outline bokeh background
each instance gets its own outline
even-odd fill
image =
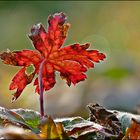
[[[75,86],[68,87],[60,78],[57,73],[57,83],[53,89],[49,91],[44,95],[45,99],[45,112],[55,117],[80,115],[84,117],[88,117],[88,112],[86,107],[87,103],[96,102],[110,109],[116,109],[125,111],[136,112],[137,106],[140,102],[140,2],[138,1],[133,2],[109,1],[110,2],[102,1],[99,2],[93,1],[42,1],[38,2],[34,1],[14,1],[6,1],[8,2],[0,1],[0,51],[13,50],[21,50],[25,48],[30,49],[34,49],[27,35],[32,25],[40,22],[47,27],[47,19],[48,15],[58,12],[62,12],[66,13],[68,17],[68,21],[71,25],[67,39],[64,45],[72,44],[76,42],[82,43],[91,42],[91,49],[97,49],[106,54],[107,57],[105,61],[99,64],[96,64],[94,69],[90,69],[87,73],[88,77],[86,81],[82,82]],[[34,92],[34,88],[32,83],[26,88],[21,96],[15,103],[11,103],[11,99],[13,91],[9,91],[8,87],[13,76],[21,68],[4,65],[0,61],[0,105],[9,108],[27,108],[39,111],[39,95]]]

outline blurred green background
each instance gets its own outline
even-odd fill
[[[107,58],[104,62],[95,65],[95,69],[90,69],[87,73],[89,78],[85,81],[80,83],[76,86],[67,87],[64,80],[63,82],[57,74],[57,83],[54,88],[45,94],[45,111],[49,114],[55,117],[68,116],[80,115],[87,118],[88,113],[86,107],[87,104],[91,102],[97,102],[110,109],[115,109],[136,112],[136,107],[140,102],[140,29],[140,2],[138,1],[123,2],[119,1],[102,1],[98,2],[94,1],[46,1],[34,2],[36,1],[19,1],[8,2],[0,1],[0,51],[5,51],[8,49],[13,50],[34,49],[30,41],[27,36],[33,24],[40,22],[47,28],[47,19],[48,15],[58,12],[64,12],[68,17],[68,21],[71,25],[67,39],[64,45],[72,44],[76,42],[82,43],[91,42],[91,49],[97,49],[106,54]],[[34,92],[33,84],[28,86],[20,97],[15,103],[10,103],[13,91],[9,91],[8,87],[12,78],[19,68],[5,65],[0,62],[0,105],[9,108],[27,108],[37,110],[39,111],[39,98],[38,94]]]

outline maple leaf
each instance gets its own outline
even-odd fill
[[[86,75],[84,74],[88,69],[89,68],[94,67],[94,62],[100,62],[98,61],[105,59],[105,54],[101,53],[96,50],[86,50],[89,48],[90,44],[88,43],[81,45],[78,43],[61,48],[62,44],[63,45],[66,38],[67,32],[70,25],[69,23],[66,23],[66,18],[65,14],[61,12],[62,13],[57,13],[48,17],[48,32],[45,31],[45,29],[41,23],[34,25],[31,29],[31,33],[29,34],[29,38],[31,39],[34,46],[36,50],[27,50],[7,52],[0,53],[0,57],[6,65],[7,64],[17,66],[22,66],[21,70],[16,74],[12,80],[12,82],[10,85],[10,90],[12,90],[16,89],[16,92],[13,94],[14,96],[12,100],[16,100],[21,94],[25,87],[30,83],[31,83],[34,77],[39,74],[39,68],[42,61],[44,61],[42,69],[42,81],[43,91],[46,90],[44,91],[51,89],[55,84],[56,83],[55,78],[55,71],[56,71],[60,72],[60,76],[67,81],[67,83],[70,87],[71,83],[75,84],[86,79]],[[34,66],[34,70],[30,75],[26,73],[27,68],[32,65]],[[40,93],[39,92],[39,88],[38,77],[36,77],[34,84],[36,87],[36,92]]]

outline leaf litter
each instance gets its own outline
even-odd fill
[[[122,131],[122,127],[123,123],[121,123],[120,114],[122,114],[125,112],[120,112],[112,110],[108,110],[98,104],[90,104],[87,106],[89,109],[89,118],[85,119],[79,116],[75,117],[63,118],[58,118],[54,119],[51,117],[45,117],[42,119],[40,118],[40,114],[36,111],[25,109],[13,109],[9,110],[5,108],[0,107],[0,127],[1,125],[0,132],[0,138],[11,138],[9,137],[16,139],[18,138],[23,139],[71,139],[69,140],[76,139],[78,140],[83,139],[111,139],[109,140],[116,139],[130,140],[135,138],[139,140],[140,132],[140,128],[139,115],[135,115],[139,118],[137,119],[133,119],[134,114],[130,115],[122,115],[123,119],[126,117],[127,122],[128,120],[128,116],[131,118],[127,124],[131,123],[129,124],[131,125],[125,126],[125,132]],[[36,129],[38,131],[35,131],[35,127]]]

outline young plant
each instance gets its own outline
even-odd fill
[[[34,25],[31,29],[31,33],[28,35],[32,42],[36,50],[27,50],[7,52],[0,53],[0,57],[5,64],[17,66],[21,66],[21,68],[17,74],[13,78],[9,88],[11,90],[17,90],[13,95],[12,101],[15,101],[19,97],[26,86],[32,82],[35,77],[34,85],[36,86],[36,91],[40,96],[40,111],[42,118],[44,115],[43,96],[43,92],[49,90],[54,87],[55,83],[56,83],[55,78],[55,71],[61,72],[60,73],[61,78],[66,80],[68,87],[71,83],[75,84],[86,79],[86,75],[84,73],[90,68],[94,68],[94,62],[98,62],[104,59],[105,55],[101,53],[96,50],[88,50],[90,44],[88,43],[82,45],[78,43],[64,47],[62,46],[66,38],[67,32],[70,25],[69,23],[66,23],[66,17],[64,13],[57,13],[48,17],[48,33],[46,31],[41,23]],[[30,65],[34,66],[34,70],[31,74],[27,74],[27,69]]]

